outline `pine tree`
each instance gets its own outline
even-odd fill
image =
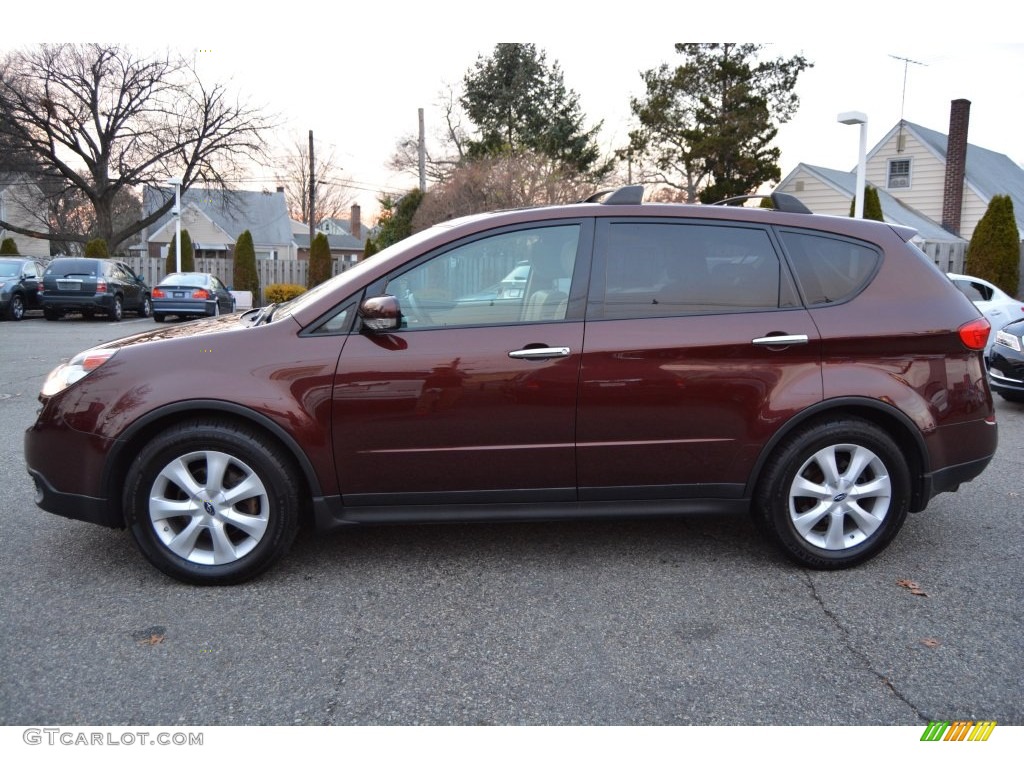
[[[17,245],[13,238],[7,237],[0,244],[0,255],[19,255]]]
[[[261,305],[259,276],[256,266],[255,250],[251,233],[247,229],[237,239],[234,252],[234,277],[233,286],[234,290],[252,292],[253,306]]]
[[[195,272],[195,267],[194,248],[187,228],[181,231],[181,272]],[[168,250],[165,274],[169,274],[179,271],[177,267],[176,236],[172,236]]]
[[[311,246],[309,259],[310,259],[307,287],[312,288],[319,284],[324,282],[331,277],[332,260],[328,238],[326,234],[320,232],[315,236]]]
[[[864,199],[863,218],[878,221],[884,221],[884,217],[877,188],[866,184],[864,192]],[[849,217],[853,217],[855,214],[856,199],[854,197],[851,201]]]
[[[1020,239],[1011,198],[1007,195],[996,195],[992,199],[985,213],[975,229],[967,250],[966,259],[967,267],[972,275],[989,280],[1011,296],[1016,296],[1019,286],[1020,264]]]

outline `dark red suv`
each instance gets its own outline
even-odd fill
[[[877,222],[812,215],[793,199],[775,195],[775,208],[641,204],[642,188],[626,187],[597,202],[479,215],[440,225],[407,239],[288,303],[134,336],[86,351],[51,373],[41,393],[43,408],[24,441],[27,463],[44,510],[130,531],[144,554],[159,570],[192,583],[221,584],[250,579],[284,554],[304,519],[324,529],[364,523],[510,520],[653,515],[750,509],[765,532],[793,559],[813,568],[842,568],[862,562],[886,548],[910,512],[982,473],[995,451],[998,431],[982,359],[989,323],[910,240],[914,231]]]

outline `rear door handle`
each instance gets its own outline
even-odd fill
[[[535,348],[529,348],[511,351],[507,354],[510,358],[531,360],[568,357],[570,354],[570,348],[566,347],[539,347]]]
[[[753,339],[751,343],[758,346],[785,346],[799,344],[807,344],[809,340],[808,336],[803,334],[796,335],[779,335],[762,337]]]

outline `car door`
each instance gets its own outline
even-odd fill
[[[786,417],[822,398],[819,337],[811,318],[801,304],[768,228],[652,219],[648,220],[606,220],[598,226],[581,376],[577,438],[580,500],[682,498],[736,498],[741,495],[762,447]]]
[[[38,290],[41,283],[42,273],[42,268],[37,262],[25,262],[22,267],[22,276],[21,283],[24,290],[24,303],[27,310],[41,307],[38,295]]]
[[[474,237],[428,255],[371,286],[366,295],[395,295],[406,319],[403,328],[389,334],[354,332],[344,344],[333,389],[333,425],[336,467],[346,506],[571,501],[576,497],[575,448],[577,386],[583,339],[583,308],[592,224],[576,220],[544,226],[527,226]],[[531,267],[520,296],[481,300],[482,291],[525,262]]]
[[[120,262],[116,262],[112,266],[113,277],[118,283],[123,293],[124,299],[124,308],[134,310],[141,306],[143,293],[141,281],[128,266]]]

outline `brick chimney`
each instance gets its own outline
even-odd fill
[[[350,228],[352,236],[357,239],[362,239],[361,234],[361,209],[358,204],[354,204],[351,206],[350,217]]]
[[[960,235],[964,182],[965,177],[970,100],[958,99],[951,102],[950,122],[946,155],[946,166],[942,210],[942,227],[954,235]]]

